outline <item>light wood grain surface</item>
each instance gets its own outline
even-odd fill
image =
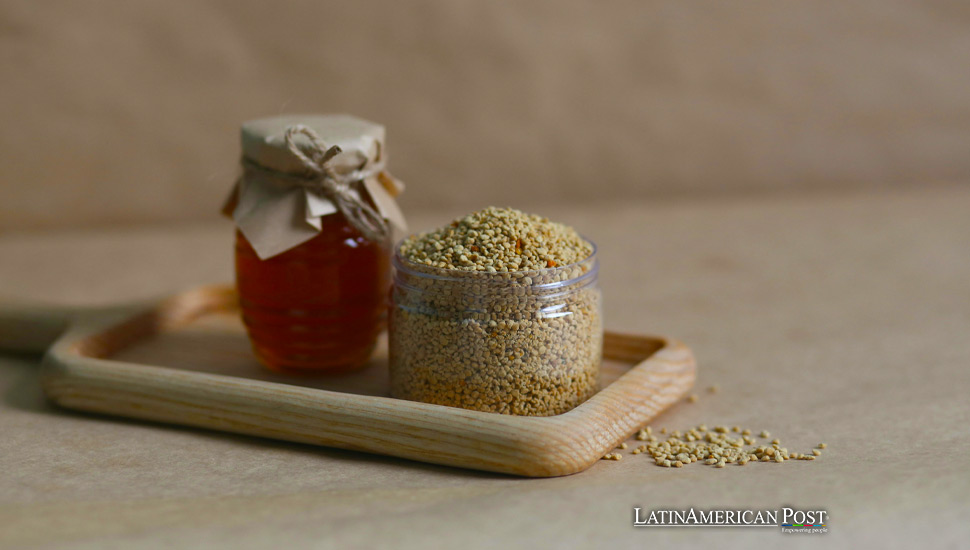
[[[238,308],[238,298],[231,286],[208,286],[185,291],[155,304],[136,309],[119,323],[120,311],[108,316],[76,314],[69,329],[46,353],[42,381],[47,397],[62,407],[79,410],[401,457],[425,462],[534,477],[569,475],[586,469],[686,394],[695,380],[695,362],[689,349],[679,342],[662,338],[606,333],[603,355],[607,362],[599,393],[569,412],[551,417],[509,416],[395,399],[388,396],[386,338],[366,368],[345,376],[308,378],[275,376],[271,383],[259,368],[257,378],[249,378],[253,359]],[[23,315],[21,325],[44,327],[61,319],[56,316],[42,322],[42,311]]]

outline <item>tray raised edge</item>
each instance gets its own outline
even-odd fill
[[[138,340],[182,324],[204,314],[234,306],[237,298],[230,286],[207,286],[181,293],[120,321],[72,327],[45,355],[42,380],[47,398],[66,408],[394,456],[432,463],[533,477],[561,476],[584,471],[662,411],[683,397],[695,381],[695,360],[688,346],[668,338],[618,334],[607,330],[604,341],[604,357],[636,364],[580,406],[564,414],[547,417],[510,416],[375,396],[351,394],[299,386],[112,360],[106,357]]]

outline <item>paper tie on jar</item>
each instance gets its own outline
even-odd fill
[[[393,196],[403,191],[403,184],[384,170],[384,126],[345,115],[285,116],[254,120],[242,125],[243,171],[223,210],[229,213],[261,259],[269,258],[299,245],[317,235],[322,228],[322,217],[341,212],[367,238],[378,241],[385,240],[393,231],[406,232],[406,222]],[[366,201],[365,193],[372,200],[374,208]]]

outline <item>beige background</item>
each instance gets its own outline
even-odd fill
[[[970,169],[970,4],[958,1],[853,0],[838,2],[755,0],[731,3],[691,1],[495,1],[457,0],[326,2],[199,1],[195,2],[53,1],[1,1],[0,9],[0,229],[107,224],[118,222],[212,219],[236,171],[238,124],[248,118],[284,112],[351,112],[388,125],[393,169],[411,185],[404,206],[441,208],[453,214],[490,203],[531,206],[550,201],[826,187],[894,187],[968,178]]]

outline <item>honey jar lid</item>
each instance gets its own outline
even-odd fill
[[[347,115],[287,115],[252,120],[243,124],[241,130],[243,174],[236,183],[223,209],[235,222],[261,259],[272,257],[314,237],[322,228],[321,218],[340,213],[368,239],[378,242],[393,240],[393,233],[406,230],[406,223],[394,197],[403,190],[403,185],[386,171],[384,145],[385,129],[381,125]]]
[[[329,165],[342,172],[356,169],[367,163],[382,163],[385,135],[385,128],[381,125],[345,114],[330,115],[290,115],[261,118],[245,122],[241,127],[241,140],[243,157],[268,169],[291,174],[300,174],[306,170],[299,158],[290,151],[285,140],[285,133],[288,128],[299,125],[308,128],[322,139],[328,147],[337,146],[342,152],[329,161]],[[306,134],[297,134],[293,137],[298,147],[307,148],[313,145]]]

